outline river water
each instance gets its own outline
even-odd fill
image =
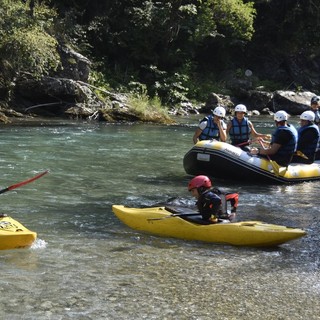
[[[220,180],[213,181],[215,185],[227,191],[238,191],[240,195],[238,220],[255,220],[300,227],[308,232],[307,236],[272,249],[246,248],[162,238],[143,234],[128,228],[115,217],[111,209],[112,204],[122,204],[135,207],[155,204],[177,196],[185,203],[194,203],[186,189],[190,177],[184,171],[182,164],[183,155],[192,147],[192,137],[196,122],[185,118],[180,125],[168,126],[141,124],[122,124],[114,125],[68,121],[29,122],[1,126],[1,146],[0,169],[2,174],[1,189],[29,178],[46,169],[50,169],[50,173],[32,183],[1,195],[2,211],[10,215],[38,234],[38,239],[30,249],[0,251],[0,264],[2,275],[0,279],[0,319],[195,319],[199,320],[220,319],[250,319],[273,320],[320,319],[319,200],[320,182],[312,182],[295,185],[258,185]],[[269,133],[273,130],[272,122],[256,120],[256,129]]]

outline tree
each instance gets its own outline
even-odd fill
[[[87,17],[87,40],[92,48],[91,55],[100,61],[104,61],[104,72],[122,76],[118,81],[125,83],[133,80],[146,83],[148,88],[170,87],[177,77],[188,79],[188,70],[194,70],[198,64],[196,60],[197,51],[207,42],[218,37],[228,43],[240,39],[244,41],[249,41],[254,33],[253,24],[255,13],[252,2],[245,2],[241,0],[186,0],[155,1],[121,0],[99,6],[100,11],[93,15],[91,9],[85,8],[82,17]],[[91,15],[87,14],[90,9]]]
[[[57,41],[53,33],[53,25],[56,14],[54,10],[50,9],[43,4],[37,4],[31,3],[31,7],[22,1],[14,0],[0,0],[0,62],[1,66],[0,77],[4,86],[10,84],[25,73],[31,74],[35,77],[39,77],[57,69],[60,60],[57,51]]]

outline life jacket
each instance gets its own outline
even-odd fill
[[[291,154],[292,156],[294,152],[295,152],[297,147],[298,135],[297,131],[293,126],[288,124],[287,126],[279,126],[273,134],[272,137],[271,144],[274,142],[282,130],[286,130],[286,131],[290,132],[291,136],[289,143],[280,147],[276,154],[277,156],[282,157],[280,156],[287,157]]]
[[[206,117],[200,122],[207,121],[207,125],[206,127],[201,133],[199,137],[199,140],[207,140],[214,139],[219,140],[220,136],[219,131],[219,129],[216,123],[214,123],[213,118],[211,115]]]
[[[232,125],[229,132],[231,143],[234,145],[240,144],[240,143],[248,141],[250,137],[251,129],[249,125],[248,118],[244,117],[241,122],[240,124],[235,116],[231,121]]]
[[[300,151],[310,159],[313,159],[316,151],[319,150],[320,146],[319,132],[319,128],[316,124],[312,124],[310,125],[304,126],[299,128],[298,133],[298,148],[299,146],[299,139],[303,132],[307,130],[316,130],[317,134],[313,141],[311,141],[305,149],[299,149],[299,151]]]
[[[238,202],[238,193],[225,193],[216,188],[210,188],[202,193],[199,198],[197,204],[198,209],[204,220],[217,219],[228,219],[229,215],[227,208],[227,202],[229,202],[233,208],[237,208]]]
[[[228,218],[229,214],[228,206],[227,203],[230,202],[230,204],[234,211],[236,209],[238,205],[238,201],[239,197],[238,193],[226,193],[222,192],[218,189],[214,188],[214,191],[219,194],[219,195],[221,199],[221,209],[219,213],[219,218],[226,219]]]

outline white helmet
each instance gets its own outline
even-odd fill
[[[226,110],[222,107],[219,106],[217,107],[213,110],[213,114],[219,117],[224,118],[226,114]]]
[[[245,105],[241,104],[239,104],[235,107],[234,111],[235,109],[235,112],[243,112],[247,113],[247,109]]]
[[[305,111],[300,115],[300,119],[303,120],[305,120],[313,122],[315,119],[315,113],[313,111],[309,110],[310,111]]]
[[[277,111],[274,115],[274,120],[278,122],[285,121],[289,120],[288,119],[288,115],[285,111],[281,110],[279,111]]]

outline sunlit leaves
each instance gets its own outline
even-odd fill
[[[46,33],[39,27],[35,27],[31,28],[19,29],[14,30],[11,34],[6,37],[6,41],[3,42],[2,51],[15,69],[17,73],[22,72],[28,72],[33,74],[36,76],[48,74],[49,70],[56,70],[59,64],[59,57],[56,50],[57,42],[55,39]]]
[[[51,34],[56,13],[44,5],[37,5],[31,8],[28,4],[21,1],[7,0],[0,0],[0,44],[1,64],[11,68],[14,72],[16,77],[22,72],[26,72],[38,76],[44,75],[57,68],[60,62],[57,50],[57,42],[54,36]],[[2,72],[7,71],[3,69]]]
[[[219,35],[230,39],[233,38],[246,40],[250,40],[252,38],[254,31],[253,24],[256,12],[253,6],[253,2],[249,2],[245,3],[241,0],[209,0],[203,2],[199,9],[198,21],[199,27],[196,33],[208,36],[214,36]]]

